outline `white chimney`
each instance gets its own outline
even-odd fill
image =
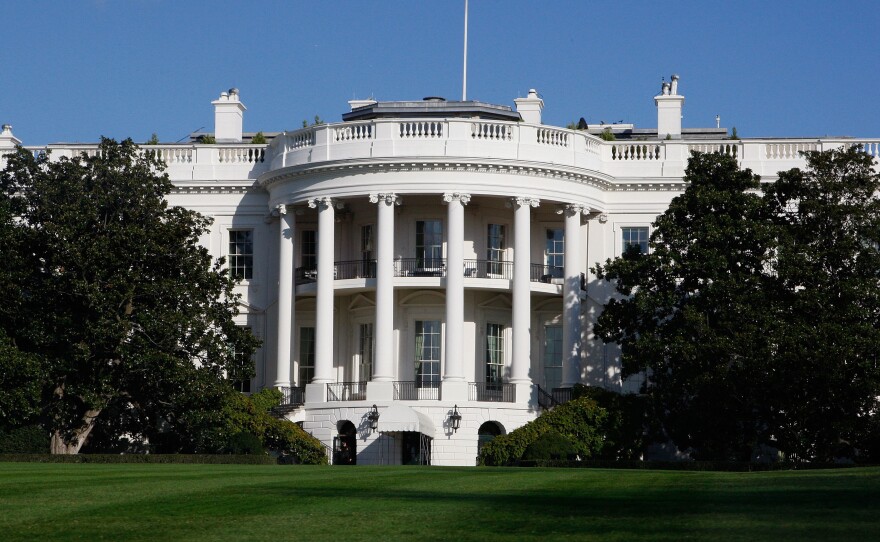
[[[215,109],[215,118],[214,137],[218,143],[222,143],[241,142],[243,130],[243,113],[247,108],[240,102],[238,89],[233,88],[226,92],[222,92],[219,98],[211,103]]]
[[[364,99],[358,100],[356,99],[348,101],[349,106],[351,111],[353,111],[358,108],[370,105],[376,104],[378,102],[373,99]]]
[[[525,123],[534,124],[541,124],[541,117],[544,104],[543,100],[539,97],[536,89],[529,89],[528,97],[513,99],[516,105],[516,109],[520,114]]]
[[[658,121],[658,138],[663,139],[669,137],[672,139],[681,139],[681,128],[682,108],[684,101],[684,96],[678,94],[678,87],[679,75],[671,75],[671,83],[662,82],[661,89],[661,94],[654,97],[655,103],[657,107]]]
[[[0,149],[6,150],[7,149],[13,149],[16,145],[20,145],[21,141],[14,136],[12,132],[12,126],[9,124],[3,124],[0,130]]]

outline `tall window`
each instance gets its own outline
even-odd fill
[[[372,374],[372,367],[374,348],[373,323],[364,323],[359,325],[359,372],[358,376],[360,381],[367,381],[371,380]]]
[[[504,225],[494,224],[489,224],[487,234],[487,273],[494,275],[499,275],[503,273],[501,262],[504,260],[505,238],[505,229]]]
[[[376,267],[374,251],[373,225],[364,225],[361,229],[361,263],[362,269],[361,274],[365,277],[376,277],[375,271]]]
[[[486,346],[485,353],[486,367],[485,380],[487,384],[500,387],[503,381],[504,360],[503,357],[503,325],[494,323],[487,323],[486,332]]]
[[[233,388],[240,392],[247,393],[251,393],[251,376],[253,373],[253,367],[252,358],[239,351],[233,349],[232,354],[232,365],[228,373],[228,377],[232,382]]]
[[[416,255],[418,268],[439,268],[443,266],[442,255],[442,223],[438,220],[416,221]]]
[[[298,386],[304,386],[309,383],[314,378],[315,360],[315,327],[300,327],[300,338],[298,382]]]
[[[437,320],[425,321],[417,320],[415,324],[415,362],[416,386],[422,388],[438,388],[440,381],[441,330],[441,322]]]
[[[238,279],[248,280],[252,279],[253,267],[253,230],[229,230],[229,268],[231,276]]]
[[[564,230],[560,228],[546,229],[546,247],[545,251],[546,259],[546,264],[550,269],[550,274],[555,277],[560,277],[564,266]]]
[[[302,234],[301,253],[302,267],[307,270],[312,270],[317,269],[317,238],[316,231],[312,230],[303,230]]]
[[[624,252],[630,247],[634,246],[638,248],[640,253],[647,254],[648,250],[648,227],[622,227],[622,248]]]
[[[544,384],[547,390],[551,390],[560,387],[562,380],[562,326],[556,325],[549,325],[544,328],[545,332],[543,364],[544,364]]]

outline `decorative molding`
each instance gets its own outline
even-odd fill
[[[308,199],[307,203],[310,208],[318,208],[319,211],[331,208],[339,209],[340,210],[344,208],[344,203],[334,198],[325,196]]]
[[[518,196],[512,197],[509,201],[508,206],[519,207],[524,206],[528,206],[534,208],[539,207],[540,203],[540,199],[534,197],[528,196]]]
[[[453,192],[449,193],[443,193],[443,202],[450,203],[454,201],[459,201],[463,205],[467,205],[471,198],[471,195],[467,193]]]
[[[569,203],[570,204],[561,205],[557,210],[557,214],[563,214],[568,217],[575,215],[588,215],[591,211],[589,207],[581,204]]]
[[[381,201],[388,205],[396,205],[398,206],[402,204],[402,198],[391,191],[390,193],[373,193],[369,194],[369,201],[372,203],[377,203]]]

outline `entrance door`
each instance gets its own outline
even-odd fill
[[[351,421],[343,421],[339,427],[339,434],[334,438],[333,461],[333,465],[352,465],[356,464],[357,456],[357,448],[356,430]]]
[[[403,432],[401,440],[402,446],[401,457],[403,465],[431,465],[431,438],[418,432]]]

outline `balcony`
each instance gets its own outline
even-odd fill
[[[327,401],[359,401],[366,400],[366,394],[367,382],[359,381],[361,382],[344,382],[327,384]]]
[[[469,400],[483,402],[498,402],[513,403],[516,399],[516,389],[513,384],[503,383],[470,382],[468,385],[469,391]]]
[[[446,262],[445,258],[403,258],[395,260],[394,265],[394,277],[446,277]]]
[[[551,266],[539,264],[531,264],[531,270],[530,281],[549,284],[562,284],[564,279],[564,269],[560,267]]]
[[[431,383],[427,386],[419,386],[419,383],[415,381],[394,381],[393,400],[440,400],[440,390],[439,385],[430,385],[435,383]]]
[[[470,278],[494,279],[513,280],[513,262],[488,260],[464,260],[464,276]]]

